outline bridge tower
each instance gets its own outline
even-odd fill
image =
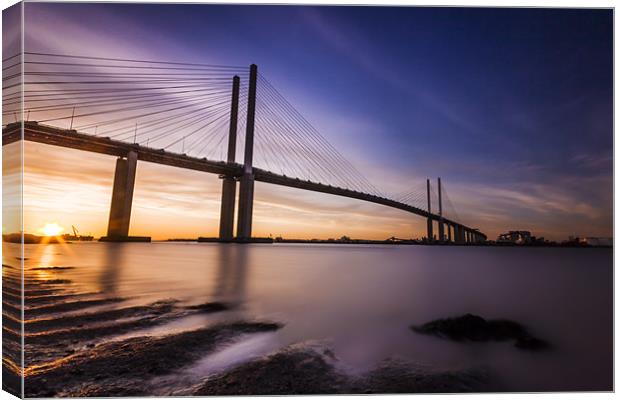
[[[234,218],[236,190],[236,180],[234,176],[222,175],[222,187],[221,210],[220,216],[219,239],[223,241],[231,241],[233,238]],[[235,163],[238,116],[238,112],[239,94],[240,80],[239,76],[233,76],[231,108],[229,130],[227,160],[228,163]]]
[[[253,196],[254,192],[254,179],[252,163],[253,159],[253,149],[255,116],[257,73],[257,66],[253,63],[250,67],[247,113],[243,173],[241,177],[239,199],[239,209],[237,225],[237,240],[244,241],[251,239],[252,229]]]
[[[134,151],[130,151],[125,158],[121,157],[117,158],[113,186],[112,196],[107,236],[108,240],[122,241],[128,239],[131,212],[137,162],[137,153]]]
[[[427,179],[427,210],[429,215],[427,218],[427,238],[429,242],[433,242],[433,221],[430,215],[431,215],[431,198],[430,183],[430,179]]]
[[[437,178],[438,182],[438,209],[439,215],[438,228],[439,242],[443,242],[445,238],[444,235],[444,221],[442,211],[442,197],[441,182],[441,178]]]

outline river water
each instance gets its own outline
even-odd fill
[[[193,363],[192,371],[198,375],[218,372],[291,344],[312,340],[327,343],[342,364],[353,373],[362,373],[388,357],[396,357],[439,368],[483,367],[491,370],[507,391],[611,390],[613,354],[613,258],[611,249],[600,249],[431,246],[253,244],[249,245],[172,242],[114,244],[92,242],[25,246],[25,270],[37,278],[62,277],[76,293],[98,293],[123,300],[111,305],[94,305],[92,309],[127,307],[174,299],[184,304],[199,304],[217,301],[236,305],[229,312],[189,315],[161,324],[101,337],[99,341],[117,340],[138,335],[158,335],[194,329],[223,320],[259,319],[283,323],[283,329],[251,336]],[[520,350],[508,342],[477,343],[457,342],[413,332],[409,326],[436,319],[463,315],[468,312],[490,319],[509,319],[522,323],[533,334],[552,344],[549,350],[537,352]],[[13,245],[5,244],[4,264],[16,265]],[[48,267],[72,267],[63,271]]]

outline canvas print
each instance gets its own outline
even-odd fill
[[[613,10],[580,8],[491,8],[273,5],[24,1],[3,10],[2,113],[3,222],[2,269],[2,389],[18,397],[92,397],[613,391]]]

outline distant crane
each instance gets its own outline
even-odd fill
[[[63,239],[67,241],[92,241],[94,236],[90,235],[80,235],[78,230],[77,229],[74,225],[71,226],[73,233],[73,235],[67,234],[63,235]]]

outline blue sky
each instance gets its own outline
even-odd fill
[[[427,177],[442,177],[461,216],[477,222],[481,229],[495,233],[510,229],[530,229],[556,239],[573,234],[612,235],[612,28],[611,10],[360,7],[336,7],[29,3],[26,7],[26,50],[73,54],[242,65],[257,64],[260,70],[335,146],[374,183],[387,192],[399,192]]]

